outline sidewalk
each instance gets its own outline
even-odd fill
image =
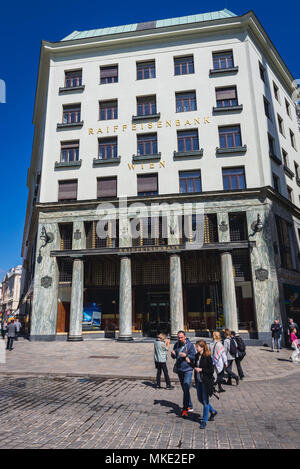
[[[93,339],[80,342],[30,342],[20,338],[14,345],[14,349],[6,354],[6,364],[0,363],[0,375],[16,374],[21,375],[36,375],[114,377],[132,379],[144,379],[155,378],[156,372],[153,360],[153,343],[122,343],[107,339]],[[247,347],[247,354],[242,364],[246,376],[245,380],[250,382],[281,378],[288,376],[300,370],[300,364],[295,364],[289,361],[292,351],[285,349],[272,353],[269,348],[261,347]],[[168,361],[168,368],[171,379],[177,380],[177,375],[172,373],[173,361],[169,356]]]

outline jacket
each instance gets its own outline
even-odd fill
[[[272,337],[279,338],[282,332],[282,326],[279,324],[273,323],[271,326]]]
[[[176,354],[174,358],[171,354],[173,359],[176,359],[177,366],[177,370],[180,372],[185,372],[192,371],[192,369],[191,365],[186,362],[185,358],[180,357],[179,355],[181,352],[186,353],[189,359],[193,362],[194,362],[195,358],[195,354],[196,354],[194,346],[187,337],[185,346],[181,346],[177,341],[175,344],[173,348],[173,350]]]
[[[167,347],[164,341],[157,339],[154,343],[154,361],[160,363],[165,363],[167,359]]]
[[[225,351],[224,347],[221,342],[218,342],[214,340],[210,345],[210,349],[212,357],[213,362],[216,368],[218,373],[221,373],[224,368],[224,366],[228,363],[227,359],[227,355]]]
[[[16,337],[16,327],[14,323],[12,323],[8,325],[8,337],[12,338]]]
[[[206,388],[208,396],[211,397],[214,393],[214,379],[213,375],[214,371],[214,366],[213,361],[211,356],[207,357],[202,354],[200,361],[199,366],[202,370],[201,374],[201,378]],[[193,368],[197,367],[197,363],[199,359],[200,355],[198,352],[195,356],[195,357],[194,361],[191,361],[191,365]],[[196,384],[197,382],[197,372],[195,370],[194,376]]]
[[[227,358],[227,360],[235,360],[236,356],[231,355],[230,350],[230,343],[231,339],[230,338],[226,338],[224,341],[224,347]],[[237,344],[236,342],[236,346],[237,348]]]

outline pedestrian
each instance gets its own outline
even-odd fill
[[[16,336],[16,327],[14,323],[14,320],[13,320],[9,323],[8,328],[8,329],[7,348],[6,346],[7,350],[11,351],[13,348],[13,342]]]
[[[156,383],[156,388],[161,388],[161,372],[163,371],[166,383],[166,389],[171,389],[175,388],[171,384],[168,372],[167,365],[167,352],[170,346],[170,341],[164,333],[160,333],[154,343],[154,356],[155,366],[157,370]]]
[[[217,376],[216,383],[218,386],[218,393],[224,392],[226,391],[222,387],[222,382],[224,378],[224,373],[227,366],[227,356],[223,345],[221,341],[221,336],[219,331],[213,331],[213,341],[210,345],[210,349]]]
[[[277,351],[279,354],[279,343],[280,337],[282,333],[282,327],[279,322],[279,319],[275,319],[271,326],[272,338],[272,352],[274,352],[275,346],[276,344]]]
[[[291,332],[291,343],[292,347],[294,350],[291,357],[293,363],[298,363],[300,362],[299,357],[300,352],[299,347],[298,339],[296,334],[297,330],[295,327]]]
[[[231,332],[229,329],[225,329],[225,334],[224,347],[227,357],[227,361],[228,365],[226,368],[226,372],[228,376],[227,383],[225,384],[230,385],[232,385],[232,379],[235,379],[237,386],[239,383],[239,378],[232,370],[232,365],[237,355],[238,351],[238,347],[235,338],[231,337]]]
[[[5,339],[5,336],[7,332],[7,322],[5,319],[2,323],[1,331],[2,339]]]
[[[173,371],[178,374],[178,376],[183,392],[183,402],[182,417],[188,417],[188,412],[193,412],[193,406],[191,398],[190,391],[192,380],[193,369],[191,365],[186,361],[186,356],[193,362],[195,358],[195,349],[193,345],[190,341],[186,336],[184,331],[179,331],[177,334],[177,341],[174,345],[173,350],[171,354],[172,358],[176,360]]]
[[[241,336],[237,335],[235,331],[231,331],[231,337],[232,337],[236,340],[238,350],[235,359],[235,361],[239,377],[240,380],[243,380],[244,377],[244,373],[242,368],[241,363],[243,359],[246,355],[246,346]]]
[[[20,335],[21,325],[22,327],[21,323],[18,318],[17,318],[15,322],[16,330],[16,340],[18,340],[18,338]]]
[[[198,400],[203,406],[203,418],[199,428],[203,430],[206,426],[208,421],[213,421],[215,416],[217,415],[217,411],[210,405],[209,399],[214,393],[214,365],[212,359],[210,350],[207,344],[204,340],[196,341],[196,352],[195,360],[192,362],[187,356],[186,361],[194,368],[194,372]]]
[[[289,346],[292,346],[291,334],[294,328],[295,329],[296,327],[296,336],[298,336],[299,329],[298,325],[294,322],[293,318],[289,318],[288,329],[288,342]]]

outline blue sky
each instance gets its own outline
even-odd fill
[[[46,2],[28,0],[25,2],[1,2],[0,11],[0,37],[1,41],[0,60],[0,79],[5,80],[7,89],[6,104],[0,104],[0,137],[1,181],[0,270],[0,280],[8,269],[21,262],[21,246],[27,199],[26,177],[30,161],[33,133],[32,119],[41,40],[57,41],[75,30],[84,30],[173,17],[219,10],[226,8],[239,15],[253,9],[295,78],[300,78],[298,50],[299,44],[299,27],[298,2],[293,0],[279,9],[274,2],[225,0],[219,1],[185,3],[174,0],[154,0],[150,2],[131,0],[127,2],[105,2],[85,0],[72,0],[68,2],[53,0]]]

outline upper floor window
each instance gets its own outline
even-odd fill
[[[279,114],[277,114],[278,124],[279,129],[280,133],[284,136],[285,135],[284,130],[284,125],[283,120]]]
[[[234,190],[245,189],[246,187],[245,172],[244,167],[240,167],[236,168],[222,168],[223,186],[224,190]]]
[[[192,92],[188,92],[176,93],[176,112],[186,112],[193,111],[197,110],[196,97],[196,92],[194,91],[190,91]]]
[[[291,107],[288,101],[287,100],[286,98],[285,101],[286,111],[289,117],[291,117]]]
[[[157,97],[154,95],[149,96],[137,97],[137,115],[139,116],[143,116],[154,115],[157,113],[156,102],[156,98]]]
[[[271,120],[270,104],[268,100],[267,101],[266,97],[263,97],[264,103],[265,115]]]
[[[189,193],[200,192],[202,191],[201,182],[201,176],[200,171],[181,171],[179,173],[180,193]]]
[[[116,65],[112,65],[110,66],[101,66],[100,69],[100,83],[103,84],[114,83],[118,82],[118,66]]]
[[[275,191],[280,193],[280,180],[278,176],[274,173],[272,173],[273,177],[273,186]]]
[[[236,87],[228,87],[224,88],[220,88],[216,89],[216,95],[217,107],[221,108],[222,107],[227,107],[236,106],[238,105],[237,92]]]
[[[113,100],[109,101],[100,101],[99,104],[99,112],[100,114],[99,119],[102,120],[108,120],[117,119],[118,117],[118,104],[117,100]]]
[[[288,153],[283,149],[282,150],[282,156],[284,164],[287,167],[289,167],[288,157]]]
[[[137,187],[138,195],[141,196],[146,196],[157,195],[158,193],[158,175],[156,174],[148,174],[146,175],[138,175],[137,178]]]
[[[268,135],[269,151],[269,152],[271,155],[275,155],[275,141],[273,137],[269,134]]]
[[[288,185],[287,188],[288,197],[289,201],[293,203],[293,192],[292,187],[291,189]]]
[[[220,148],[229,148],[238,147],[242,146],[241,132],[240,127],[238,124],[237,126],[227,127],[219,127],[219,132]]]
[[[73,223],[59,223],[60,241],[60,246],[61,250],[71,250],[72,248],[73,228]]]
[[[259,66],[260,76],[263,82],[265,83],[265,73],[266,73],[265,69],[261,63],[259,63]]]
[[[65,74],[65,86],[66,88],[70,87],[74,87],[81,86],[82,84],[82,70],[76,70],[72,71],[66,71]]]
[[[102,178],[97,178],[97,198],[108,197],[116,197],[117,195],[117,177],[104,177]]]
[[[79,159],[79,141],[77,140],[75,141],[61,142],[61,162],[67,162],[78,161]]]
[[[299,165],[295,162],[294,161],[295,174],[297,179],[299,179]]]
[[[199,150],[199,145],[198,130],[186,130],[182,131],[178,131],[177,133],[178,147],[178,151],[180,152],[197,151]]]
[[[158,152],[157,145],[157,135],[158,134],[155,133],[151,134],[146,134],[138,135],[137,138],[137,146],[138,156],[158,154],[156,153]]]
[[[194,60],[192,54],[191,56],[187,56],[178,58],[174,58],[175,75],[181,75],[190,74],[194,73]]]
[[[279,89],[277,85],[273,82],[273,85],[274,95],[277,101],[280,102]]]
[[[117,158],[118,154],[117,143],[117,137],[111,137],[107,138],[103,138],[99,139],[99,157],[100,159],[104,159]]]
[[[58,201],[71,200],[77,200],[77,185],[78,181],[76,180],[66,180],[64,181],[59,181],[58,184]]]
[[[140,80],[154,78],[156,77],[155,62],[156,61],[147,61],[149,62],[145,62],[137,63],[137,80]]]
[[[226,51],[218,53],[213,53],[213,64],[214,70],[222,69],[226,69],[234,67],[233,55],[233,51]]]
[[[73,104],[69,105],[64,105],[63,108],[63,123],[66,124],[75,123],[79,123],[81,119],[81,105],[79,104]]]
[[[292,147],[296,150],[296,146],[295,137],[294,133],[290,130],[290,138]]]

